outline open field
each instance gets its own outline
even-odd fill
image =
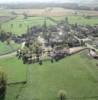
[[[80,16],[77,15],[71,15],[73,16],[66,15],[68,16],[59,17],[51,17],[54,19],[58,21],[63,20],[67,17],[68,17],[69,23],[71,24],[75,24],[76,23],[82,25],[94,25],[98,24],[98,17],[92,17],[89,19],[88,19],[83,16],[78,15]]]
[[[40,17],[30,17],[26,19],[25,20],[23,16],[18,16],[17,18],[13,20],[3,24],[2,27],[3,30],[14,33],[20,35],[24,33],[26,33],[27,29],[27,27],[30,27],[36,25],[43,25],[44,18]],[[48,20],[47,23],[47,25],[53,25],[54,23],[53,22]],[[13,27],[11,27],[11,24],[13,24]],[[19,26],[21,23],[21,27]]]
[[[24,65],[20,62],[22,61],[17,60],[17,58],[9,58],[1,60],[0,61],[0,66],[2,66],[6,73],[8,77],[8,83],[12,83],[15,82],[13,83],[17,82],[26,81],[26,65]]]
[[[23,19],[23,16],[20,16],[18,17],[14,20],[7,22],[9,23],[4,23],[2,27],[5,31],[9,31],[14,33],[17,34],[21,35],[22,34],[26,32],[27,31],[27,27],[30,26],[32,26],[34,22],[34,25],[37,25],[42,22],[38,20],[40,20],[41,19],[37,20],[39,18],[35,17],[37,18],[30,18],[26,20],[27,19]],[[13,24],[13,26],[11,29],[11,24]],[[22,24],[22,26],[21,27],[18,25]]]
[[[98,71],[96,65],[97,61],[87,57],[88,56],[84,53],[80,53],[66,58],[58,62],[53,63],[53,64],[49,62],[44,62],[42,66],[38,65],[40,64],[27,65],[23,65],[22,62],[23,61],[18,60],[15,58],[4,59],[0,61],[0,66],[3,66],[6,71],[7,69],[8,75],[8,80],[17,82],[15,81],[25,80],[26,78],[26,71],[28,71],[28,82],[27,84],[20,93],[18,100],[30,100],[34,99],[47,100],[57,100],[57,95],[58,91],[62,89],[66,91],[68,97],[82,97],[97,96],[98,94],[98,89],[97,84],[98,80],[97,75],[98,77]],[[16,100],[15,98],[16,96],[19,92],[21,84],[10,87],[12,86],[8,86],[6,100]],[[89,98],[85,100],[96,100],[96,97],[95,99],[91,99]]]
[[[69,24],[70,23],[74,24],[75,23],[83,25],[93,25],[98,24],[98,17],[93,17],[90,19],[85,18],[82,16],[68,16],[69,20]]]

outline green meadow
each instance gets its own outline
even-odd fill
[[[98,85],[97,87],[98,81],[98,70],[96,65],[97,61],[88,57],[84,52],[83,53],[79,53],[72,56],[67,57],[64,59],[58,62],[51,63],[50,61],[43,62],[43,65],[40,66],[39,64],[26,65],[22,64],[22,61],[14,57],[8,59],[4,59],[0,60],[0,66],[2,66],[6,71],[8,75],[8,82],[20,82],[28,80],[26,85],[19,84],[10,86],[9,85],[7,91],[6,100],[16,100],[15,97],[19,94],[20,94],[18,100],[30,100],[34,99],[47,100],[57,100],[57,94],[59,90],[65,90],[67,94],[67,97],[86,97],[97,96],[98,94]],[[95,99],[89,99],[89,98],[85,100],[97,100]],[[19,92],[19,91],[21,88],[21,86],[23,86],[22,90]]]

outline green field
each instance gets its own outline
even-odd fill
[[[9,45],[8,45],[5,43],[0,42],[0,55],[1,55],[13,52],[13,51],[18,50],[16,49],[20,46],[18,44],[12,43]]]
[[[30,27],[36,25],[43,25],[44,19],[43,17],[29,17],[26,19],[25,20],[23,16],[17,16],[17,18],[8,22],[2,24],[2,29],[6,31],[14,33],[20,35],[24,33],[26,33],[28,25]],[[68,16],[69,22],[69,23],[74,24],[74,23],[86,25],[93,25],[98,24],[98,17],[92,17],[91,19],[87,19],[81,16]],[[52,18],[58,21],[62,20],[65,18],[63,17],[54,17]],[[47,25],[55,25],[55,23],[49,20],[47,20]],[[13,24],[13,27],[11,27],[11,24]],[[21,23],[22,26],[21,27],[19,26]]]
[[[64,90],[67,92],[67,96],[70,97],[85,97],[94,96],[98,96],[98,71],[96,65],[97,61],[87,57],[88,56],[84,53],[80,53],[66,58],[58,62],[53,63],[53,64],[48,61],[43,63],[43,64],[41,67],[39,64],[25,65],[22,64],[22,61],[15,59],[17,58],[12,58],[1,60],[0,61],[0,66],[3,66],[4,68],[8,73],[8,81],[12,82],[17,81],[22,81],[26,80],[26,75],[28,79],[28,84],[21,90],[20,95],[18,100],[30,100],[34,99],[43,100],[57,100],[57,94],[59,90]],[[8,86],[6,100],[16,100],[15,98],[16,96],[19,92],[20,88],[22,85],[20,84],[18,85],[16,85]],[[97,100],[95,99],[89,99],[89,98],[85,100]],[[27,76],[26,74],[27,72]],[[84,100],[83,98],[82,100]]]
[[[76,16],[72,15],[74,16],[69,16],[61,17],[53,17],[54,19],[58,21],[63,20],[67,17],[68,17],[69,23],[71,24],[75,24],[76,23],[82,25],[93,25],[98,24],[98,17],[92,17],[89,19],[86,18],[82,16]]]
[[[35,25],[43,25],[44,21],[44,18],[40,17],[29,17],[26,19],[25,20],[23,16],[18,16],[17,18],[13,20],[3,24],[2,27],[2,29],[8,32],[10,32],[20,35],[27,32],[27,28]],[[51,22],[53,21],[47,20],[47,25],[53,25],[56,23]],[[11,27],[11,24],[13,24],[13,27]],[[21,27],[19,26],[21,23]]]
[[[70,23],[74,24],[75,23],[83,25],[93,25],[98,24],[98,17],[93,17],[90,19],[88,19],[82,16],[68,16],[69,20],[69,24]]]
[[[26,65],[23,65],[19,59],[18,61],[16,57],[14,58],[9,58],[1,60],[0,61],[0,66],[3,67],[3,68],[5,71],[8,77],[8,83],[18,82],[25,81],[26,81]]]

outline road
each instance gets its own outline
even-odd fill
[[[16,52],[14,52],[4,55],[0,56],[0,60],[1,59],[12,57],[16,55]]]

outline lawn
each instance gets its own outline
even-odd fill
[[[0,66],[3,66],[6,71],[7,69],[8,75],[8,80],[11,81],[16,81],[25,80],[26,78],[26,72],[28,72],[27,76],[28,78],[28,82],[26,86],[21,90],[18,100],[40,100],[57,100],[57,94],[59,90],[65,90],[67,94],[67,97],[82,97],[97,96],[98,94],[98,80],[97,75],[98,77],[98,71],[96,65],[97,61],[87,57],[86,54],[82,53],[80,53],[66,58],[58,62],[52,63],[49,62],[51,61],[44,62],[42,66],[41,66],[38,64],[27,65],[23,65],[21,61],[14,58],[5,59],[0,61]],[[16,100],[15,97],[19,92],[21,85],[20,83],[20,85],[10,86],[8,86],[6,100]],[[89,98],[85,100],[97,100],[95,99],[89,99]]]

